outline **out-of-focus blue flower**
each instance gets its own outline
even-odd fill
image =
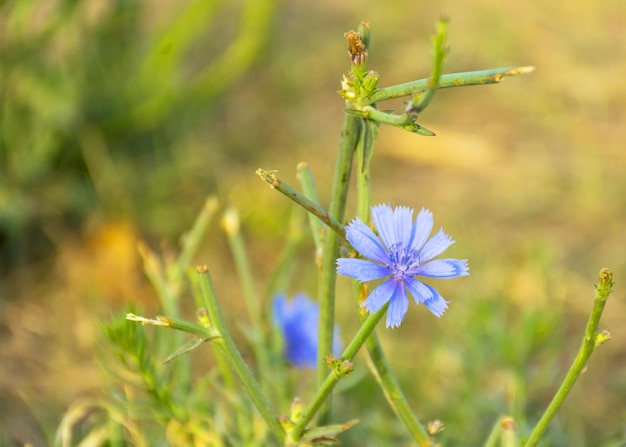
[[[315,368],[317,363],[319,304],[303,294],[296,295],[290,302],[283,294],[279,294],[274,297],[273,306],[273,316],[274,324],[280,329],[284,341],[285,355],[288,361],[298,368],[305,367]],[[339,339],[338,328],[334,330],[333,355],[338,356],[340,352],[341,346]],[[329,353],[321,353],[325,355]]]
[[[447,301],[432,287],[416,279],[416,276],[439,278],[451,278],[469,275],[467,260],[447,259],[430,260],[444,252],[454,241],[441,230],[429,239],[433,224],[433,217],[430,211],[422,209],[413,223],[413,210],[407,207],[397,207],[393,210],[390,205],[381,204],[371,208],[373,220],[378,236],[357,217],[346,228],[346,237],[354,248],[367,259],[341,258],[337,260],[339,274],[351,277],[363,282],[386,278],[387,280],[374,289],[362,304],[371,313],[378,312],[387,302],[391,302],[387,311],[386,327],[396,327],[400,325],[408,309],[409,304],[407,290],[418,305],[421,301],[435,316],[440,317],[447,307]]]

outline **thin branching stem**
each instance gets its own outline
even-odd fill
[[[418,113],[426,108],[434,96],[439,87],[445,58],[448,53],[445,43],[447,38],[448,26],[449,23],[446,17],[438,20],[436,27],[437,31],[433,37],[433,64],[432,73],[425,92],[414,99],[411,110],[413,112]]]
[[[314,203],[319,203],[319,200],[312,173],[310,167],[307,163],[302,162],[298,164],[297,170],[298,172],[297,176],[299,180],[305,197]],[[321,230],[322,227],[317,219],[315,219],[316,213],[310,212],[308,216],[316,251],[320,253],[322,249]],[[330,222],[334,221],[328,216]],[[335,222],[340,226],[339,222]]]
[[[598,333],[598,324],[613,285],[612,280],[612,274],[609,269],[602,269],[600,272],[600,281],[596,288],[594,304],[587,323],[582,342],[577,355],[573,363],[554,397],[524,445],[524,447],[534,447],[538,442],[556,413],[563,403],[580,375],[583,371],[589,359],[595,348],[610,338],[607,333]]]
[[[198,271],[202,293],[207,304],[207,309],[211,325],[220,337],[212,341],[219,346],[230,366],[236,373],[242,382],[245,390],[260,413],[273,434],[282,443],[284,440],[285,434],[266,397],[261,390],[259,384],[246,364],[232,339],[223,319],[214,288],[208,269],[204,266],[199,266]]]
[[[307,425],[328,399],[334,387],[343,375],[332,372],[324,374],[324,380],[319,388],[310,405],[305,409],[289,434],[289,438],[293,443],[299,440]],[[361,348],[384,315],[388,307],[388,302],[377,312],[369,315],[364,321],[356,335],[341,355],[341,359],[345,361],[352,361]],[[326,364],[324,371],[327,372]]]
[[[463,86],[491,84],[500,82],[506,77],[515,76],[533,71],[535,67],[529,66],[511,67],[469,72],[446,74],[441,76],[438,89]],[[366,100],[367,104],[371,104],[390,99],[414,95],[419,92],[427,90],[431,77],[422,79],[375,90],[371,96]]]
[[[339,221],[335,218],[325,209],[313,200],[311,200],[277,176],[274,171],[261,169],[256,169],[256,174],[266,182],[274,189],[280,192],[308,211],[311,215],[315,216],[345,240],[345,230]]]

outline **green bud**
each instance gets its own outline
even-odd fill
[[[603,344],[607,341],[611,339],[610,333],[606,330],[604,330],[596,334],[594,342],[594,346],[597,347]]]
[[[240,224],[239,215],[237,210],[233,208],[228,208],[224,213],[222,220],[222,225],[227,234],[230,235],[238,234],[239,232]]]
[[[596,298],[603,301],[607,300],[613,285],[612,279],[613,275],[609,268],[604,268],[600,270],[599,275],[600,282],[596,287]]]
[[[326,364],[332,369],[336,368],[339,361],[331,353],[324,358]]]
[[[439,420],[436,420],[428,422],[427,427],[427,431],[430,436],[433,436],[439,433],[445,429],[445,426],[443,422]]]
[[[369,97],[373,93],[377,86],[378,81],[380,77],[376,71],[370,70],[363,79],[361,89],[363,97]]]
[[[196,316],[198,321],[198,324],[204,327],[210,327],[210,320],[209,318],[207,309],[203,308],[199,308],[196,312]]]
[[[286,433],[290,433],[292,430],[295,424],[294,423],[291,419],[284,415],[280,415],[278,419],[281,426],[284,430]]]
[[[369,22],[361,22],[358,28],[358,33],[360,34],[362,41],[365,46],[366,51],[370,48],[370,43],[371,35]]]
[[[353,363],[347,360],[343,360],[338,366],[337,371],[340,375],[345,376],[351,374],[354,368]]]
[[[290,412],[290,416],[289,418],[293,421],[297,421],[300,417],[302,413],[302,403],[300,399],[296,397],[292,402]]]

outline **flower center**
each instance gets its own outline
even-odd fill
[[[389,267],[393,270],[395,278],[402,279],[406,276],[411,276],[407,274],[407,270],[411,269],[419,265],[419,260],[417,251],[408,248],[400,244],[395,244],[389,248],[389,257],[391,264]]]

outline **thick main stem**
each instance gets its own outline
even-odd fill
[[[326,231],[324,240],[318,291],[318,299],[320,308],[319,323],[319,335],[317,370],[317,384],[320,388],[326,380],[327,369],[324,358],[332,352],[334,325],[335,288],[336,280],[336,261],[339,250],[339,236],[333,231]],[[333,182],[329,211],[330,217],[340,222],[343,220],[354,151],[357,143],[360,128],[359,119],[346,113],[344,120]],[[331,405],[329,396],[328,400],[322,407],[320,413],[320,424],[326,423],[329,417]]]

